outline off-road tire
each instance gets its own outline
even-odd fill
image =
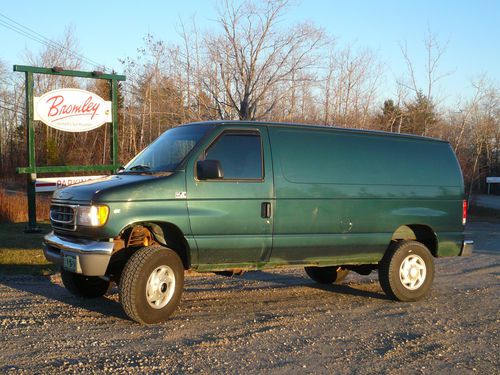
[[[326,284],[339,283],[346,277],[349,272],[347,269],[336,266],[331,266],[327,267],[305,267],[305,271],[310,278],[318,283],[322,284]]]
[[[95,276],[86,276],[79,274],[74,273],[61,269],[61,278],[64,285],[66,289],[74,295],[81,297],[88,298],[95,298],[103,296],[109,290],[111,282]]]
[[[382,259],[379,264],[379,281],[385,293],[391,298],[399,301],[408,302],[416,301],[424,297],[430,289],[434,278],[434,260],[432,255],[425,245],[416,241],[400,241],[391,245]],[[423,281],[416,289],[412,290],[405,286],[400,275],[402,263],[411,256],[417,256],[425,263],[425,277],[421,277]]]
[[[177,253],[170,249],[159,246],[143,247],[136,251],[127,262],[122,273],[119,286],[119,294],[120,302],[125,312],[130,319],[142,324],[153,324],[165,321],[176,309],[180,301],[184,284],[184,268],[181,260]],[[147,289],[148,281],[158,267],[165,267],[169,269],[173,272],[175,283],[173,290],[173,294],[168,300],[165,306],[158,308],[152,308],[147,298]]]

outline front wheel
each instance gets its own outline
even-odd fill
[[[182,294],[184,282],[184,269],[181,259],[173,250],[157,246],[141,248],[132,255],[126,264],[121,276],[119,289],[120,301],[125,312],[132,320],[145,324],[152,324],[164,321],[174,312],[179,303]]]
[[[310,278],[315,281],[321,284],[326,284],[339,283],[346,277],[350,270],[341,267],[335,266],[330,266],[328,267],[305,267],[305,271]]]
[[[397,300],[407,302],[420,300],[428,292],[432,284],[434,276],[434,263],[432,255],[425,245],[419,242],[413,241],[402,241],[396,243],[389,248],[379,265],[379,280],[383,290],[390,297]]]
[[[103,296],[109,289],[110,285],[110,281],[105,280],[99,277],[93,276],[86,276],[79,274],[74,273],[61,269],[61,278],[64,285],[66,289],[76,296],[87,298],[95,298]]]

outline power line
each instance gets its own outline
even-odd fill
[[[103,65],[97,64],[90,60],[76,53],[61,45],[50,40],[45,40],[38,37],[25,31],[2,20],[0,20],[0,25],[5,27],[22,35],[30,39],[40,43],[48,47],[53,47],[67,51],[71,55],[93,66],[99,67]],[[0,16],[4,16],[1,13]]]
[[[2,17],[8,21],[0,19],[0,25],[5,27],[17,33],[42,44],[49,47],[55,47],[67,51],[71,55],[87,63],[92,66],[100,68],[104,66],[104,65],[97,62],[88,58],[83,55],[73,51],[68,48],[60,43],[54,41],[48,38],[26,26],[25,26],[1,13],[0,12],[0,17]]]
[[[8,22],[1,20],[0,21],[2,25],[31,39],[48,46],[58,47],[59,48],[65,50],[73,56],[83,60],[91,65],[98,67],[101,67],[102,65],[82,55],[70,50],[65,46],[48,38],[37,32],[4,15],[5,14],[0,13],[0,16],[8,20]]]

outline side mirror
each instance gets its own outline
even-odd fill
[[[197,177],[199,180],[214,179],[220,179],[224,178],[223,171],[219,160],[202,160],[197,162],[196,166],[197,170]]]

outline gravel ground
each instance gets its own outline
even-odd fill
[[[87,301],[73,297],[62,287],[60,277],[0,276],[0,373],[51,373],[63,371],[73,373],[274,373],[279,374],[302,373],[306,374],[355,373],[460,373],[499,374],[500,343],[499,336],[500,221],[473,222],[468,228],[471,237],[476,240],[476,252],[472,257],[439,259],[436,263],[436,275],[433,288],[427,298],[416,303],[399,303],[386,299],[378,283],[376,272],[368,277],[352,274],[340,285],[324,287],[312,282],[302,270],[282,270],[248,273],[241,277],[227,278],[211,275],[186,277],[186,288],[180,307],[174,316],[165,324],[153,326],[141,326],[127,319],[120,307],[115,289],[103,299]]]

